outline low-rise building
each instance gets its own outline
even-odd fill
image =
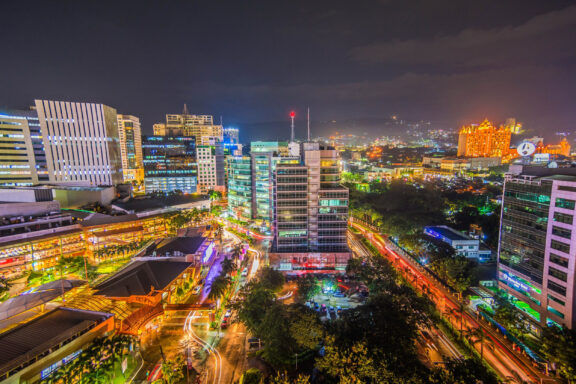
[[[429,226],[424,228],[424,234],[446,243],[453,248],[457,255],[475,259],[482,261],[488,261],[491,257],[491,251],[483,246],[478,239],[475,239],[468,236],[447,226]]]

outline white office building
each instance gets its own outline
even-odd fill
[[[34,100],[42,132],[50,183],[70,183],[92,185],[114,185],[122,182],[123,178],[121,164],[121,156],[118,129],[117,114],[115,109],[102,104],[53,101],[47,100]]]

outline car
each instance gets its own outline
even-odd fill
[[[320,308],[319,304],[315,302],[313,302],[313,306],[316,311],[318,311]]]
[[[196,295],[200,293],[202,287],[199,285],[195,287],[193,291],[193,294]]]
[[[225,329],[229,326],[228,319],[229,318],[225,317],[222,322],[221,325],[221,329]]]
[[[338,306],[336,310],[337,314],[339,315],[341,314],[342,310],[341,306]]]
[[[246,277],[248,274],[248,268],[246,268],[248,267],[244,268],[241,274],[241,276]]]
[[[231,309],[228,309],[224,315],[225,318],[229,318],[231,315]]]

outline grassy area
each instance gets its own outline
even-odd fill
[[[126,379],[130,377],[134,371],[136,369],[140,366],[139,361],[131,355],[127,355],[127,368],[124,374],[122,372],[121,361],[115,363],[114,368],[114,376],[113,374],[114,379],[111,383],[118,384],[122,384],[126,382]]]

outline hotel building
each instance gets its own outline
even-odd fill
[[[512,126],[508,125],[497,127],[490,121],[485,120],[479,125],[474,124],[462,127],[459,133],[458,150],[457,155],[460,157],[506,157],[509,153],[512,131]]]
[[[54,101],[44,100],[34,100],[42,134],[49,179],[50,183],[71,183],[91,185],[115,185],[123,182],[117,115],[116,110],[103,104]]]
[[[223,144],[219,138],[215,137],[203,137],[201,142],[203,144],[197,146],[198,181],[198,193],[207,193],[211,190],[225,191],[225,164]]]
[[[184,110],[182,114],[166,114],[166,123],[158,123],[153,125],[153,131],[155,136],[194,136],[200,144],[202,137],[219,137],[221,141],[223,137],[223,130],[222,125],[214,124],[212,115],[190,115],[185,105]]]
[[[525,313],[536,329],[549,325],[564,325],[572,329],[576,324],[575,302],[576,232],[576,170],[572,168],[550,168],[531,166],[512,165],[505,179],[498,258],[498,270],[499,286],[507,292],[511,301]]]
[[[28,186],[49,181],[46,158],[40,125],[36,111],[1,110],[0,115],[0,186]]]
[[[124,182],[133,182],[131,181],[143,182],[144,178],[143,156],[142,151],[141,125],[139,118],[131,115],[126,115],[118,114],[118,128],[121,154],[123,177]]]

